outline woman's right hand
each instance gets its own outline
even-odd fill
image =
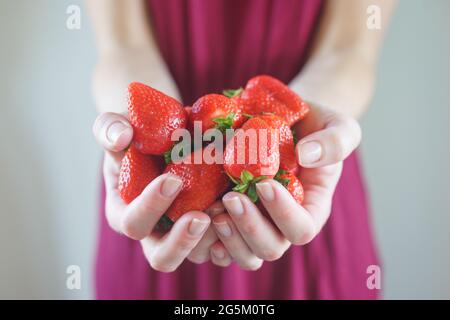
[[[164,174],[153,180],[135,200],[128,205],[121,199],[118,189],[118,179],[121,160],[124,154],[124,149],[130,144],[133,134],[132,128],[125,117],[119,114],[107,112],[98,116],[92,128],[97,141],[105,150],[105,154],[103,171],[106,190],[105,210],[108,223],[116,231],[140,242],[145,256],[152,268],[162,272],[173,272],[187,258],[193,262],[198,263],[206,262],[211,258],[216,265],[226,266],[231,263],[231,257],[218,239],[214,231],[209,227],[211,220],[207,213],[196,211],[187,212],[173,225],[170,231],[164,234],[154,230],[157,223],[179,193],[182,183],[181,179],[175,175]],[[224,209],[220,208],[216,212]]]

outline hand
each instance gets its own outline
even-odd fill
[[[140,241],[143,251],[149,263],[154,269],[164,272],[173,272],[188,256],[193,262],[200,263],[209,260],[211,251],[223,252],[223,258],[218,261],[219,265],[232,259],[226,259],[226,253],[219,243],[213,246],[217,249],[210,249],[217,240],[215,232],[210,228],[210,218],[207,214],[197,211],[187,212],[176,222],[168,233],[162,234],[154,230],[160,218],[169,207],[179,192],[181,185],[181,181],[177,176],[164,174],[152,181],[137,198],[128,205],[123,202],[118,191],[118,178],[123,151],[130,143],[133,135],[133,130],[126,118],[121,115],[113,113],[103,113],[96,119],[93,129],[97,141],[106,149],[103,169],[106,189],[106,217],[109,224],[114,230],[131,238]]]
[[[311,241],[320,231],[326,222],[330,214],[333,194],[342,171],[342,161],[358,146],[361,139],[361,131],[358,123],[352,118],[334,112],[313,107],[310,113],[301,123],[294,128],[300,140],[296,146],[297,157],[301,166],[300,179],[304,188],[304,203],[300,206],[282,185],[273,180],[269,179],[262,181],[256,185],[258,194],[271,219],[266,218],[248,197],[240,193],[230,192],[223,197],[223,203],[229,214],[224,213],[216,215],[213,219],[213,224],[221,241],[233,259],[244,269],[255,270],[259,268],[264,260],[271,261],[279,259],[291,245],[304,245]]]

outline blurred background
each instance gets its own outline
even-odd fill
[[[91,126],[96,115],[90,93],[90,78],[95,59],[92,31],[82,1],[28,0],[0,0],[0,151],[0,298],[88,299],[93,297],[92,270],[96,243],[97,207],[101,153],[91,134]],[[449,20],[450,2],[446,0],[409,0],[400,2],[389,29],[380,60],[377,91],[370,109],[362,121],[364,138],[361,149],[372,203],[374,227],[382,258],[383,297],[387,299],[450,299],[450,293],[450,168],[450,58]],[[66,288],[67,268],[70,264],[81,267],[81,290],[70,290]],[[81,6],[81,27],[78,31],[66,28],[68,5]]]

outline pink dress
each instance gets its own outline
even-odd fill
[[[117,234],[109,228],[105,220],[104,207],[104,189],[102,187],[100,215],[101,219],[98,252],[96,264],[96,296],[100,299],[350,299],[369,299],[378,297],[378,292],[367,287],[367,267],[378,263],[370,226],[367,202],[357,157],[355,153],[345,161],[343,173],[334,197],[331,217],[318,237],[309,244],[301,247],[291,247],[282,258],[274,262],[266,262],[259,271],[244,271],[234,264],[227,268],[217,267],[210,262],[198,266],[186,260],[177,271],[170,274],[159,273],[151,269],[144,257],[139,243]],[[203,94],[221,91],[225,88],[235,88],[241,86],[251,77],[258,74],[271,74],[287,83],[302,70],[321,14],[322,1],[316,0],[194,0],[190,1],[170,0],[148,0],[148,6],[155,34],[162,54],[180,90],[185,104],[190,104]]]

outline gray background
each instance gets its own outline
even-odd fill
[[[97,218],[96,214],[100,153],[91,136],[91,126],[95,113],[90,93],[90,74],[95,61],[92,33],[86,14],[82,11],[82,29],[77,31],[66,30],[66,7],[71,4],[81,5],[80,1],[16,1],[0,0],[0,151],[0,298],[92,298],[92,276]],[[385,298],[450,298],[450,232],[450,206],[449,202],[450,182],[450,150],[448,144],[450,133],[450,44],[448,35],[450,2],[445,0],[410,0],[401,2],[388,33],[380,62],[377,92],[370,110],[363,120],[364,139],[362,147],[363,160],[372,201],[374,226],[383,262],[383,289]],[[66,289],[66,267],[71,264],[80,265],[82,272],[82,289],[73,291]]]

